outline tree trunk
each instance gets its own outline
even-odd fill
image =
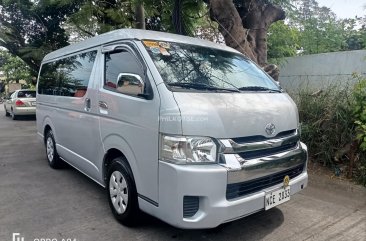
[[[145,19],[144,6],[142,2],[136,6],[135,13],[135,19],[136,23],[135,24],[135,28],[140,29],[146,29],[145,23]]]
[[[211,0],[208,2],[210,10],[210,17],[219,24],[219,30],[223,36],[227,45],[239,51],[247,56],[263,68],[276,80],[278,80],[279,69],[274,65],[268,65],[267,60],[267,32],[270,25],[275,22],[285,18],[285,13],[282,8],[265,0],[237,0],[235,6],[233,0]]]
[[[247,56],[251,59],[256,62],[256,57],[254,54],[249,42],[247,38],[248,30],[243,27],[241,18],[232,1],[233,0],[210,0],[210,17],[219,24],[219,30],[223,36],[227,45],[241,52]]]
[[[175,0],[172,14],[172,21],[175,31],[175,33],[183,35],[188,35],[187,29],[186,29],[183,18],[183,14],[182,5],[184,0]]]

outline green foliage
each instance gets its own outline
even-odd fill
[[[300,38],[300,44],[303,49],[303,53],[306,54],[320,53],[327,52],[338,51],[342,50],[344,41],[343,36],[343,31],[342,27],[337,19],[335,14],[327,7],[320,7],[316,1],[313,0],[309,1],[301,1],[300,5],[298,9],[297,19],[296,20],[300,26],[301,31]]]
[[[41,61],[45,54],[51,51],[68,45],[68,37],[61,24],[66,21],[66,17],[74,12],[78,7],[81,0],[72,1],[70,0],[65,1],[55,0],[41,0],[37,1],[29,0],[18,1],[4,0],[0,0],[0,46],[5,47],[11,54],[18,56],[29,65],[34,75],[37,73]]]
[[[268,57],[270,61],[279,64],[283,58],[298,55],[322,53],[349,50],[366,49],[366,17],[358,17],[347,19],[338,19],[336,15],[327,7],[321,7],[316,0],[292,0],[286,2],[280,3],[286,11],[287,18],[286,21],[277,22],[271,25],[268,31]]]
[[[206,0],[106,0],[102,1],[86,0],[24,0],[20,1],[6,0],[0,0],[0,45],[8,49],[10,53],[19,57],[30,66],[33,75],[36,76],[42,58],[49,52],[80,40],[119,28],[130,28],[135,26],[135,10],[137,5],[143,4],[147,29],[176,33],[181,31],[185,34],[215,41],[222,42],[223,38],[218,30],[218,25],[210,19]],[[320,7],[316,0],[268,0],[263,1],[278,4],[286,10],[288,18],[285,22],[278,22],[270,26],[268,33],[268,59],[278,59],[299,54],[306,54],[344,50],[350,50],[366,48],[366,17],[342,20],[337,19],[334,13],[328,8]],[[242,12],[243,2],[234,0],[238,10]]]
[[[321,161],[326,166],[335,166],[335,159],[340,158],[338,152],[354,139],[354,122],[352,116],[352,110],[350,100],[350,91],[346,89],[334,86],[334,87],[327,89],[317,93],[313,90],[306,89],[302,89],[292,95],[298,107],[301,126],[301,138],[308,146],[310,151],[310,155],[313,160]]]
[[[347,50],[351,50],[366,49],[366,16],[364,17],[359,17],[352,19],[346,19],[342,20],[342,26],[345,32],[344,37],[345,35],[345,49]]]
[[[31,71],[28,65],[22,60],[18,57],[12,55],[6,51],[2,50],[0,50],[0,71],[4,72],[5,76],[5,83],[7,84],[10,82],[19,82],[19,80],[24,80],[27,82],[27,86],[30,86],[32,78]]]
[[[300,31],[299,36],[299,46],[302,54],[311,54],[329,52],[348,50],[362,49],[366,47],[366,27],[364,23],[365,19],[359,17],[352,19],[338,19],[334,12],[332,12],[329,8],[320,6],[316,0],[293,0],[293,8],[288,8],[288,24],[291,26],[296,28]],[[364,26],[361,28],[358,26]]]
[[[208,11],[202,0],[173,0],[174,4],[173,15],[173,21],[172,21],[175,34],[176,33],[180,33],[179,27],[183,27],[184,29],[185,35],[192,36],[196,27],[199,25],[199,21],[196,21],[200,19],[202,20],[206,20],[199,15],[203,15],[203,11],[207,12]],[[180,4],[180,8],[176,7]]]
[[[170,32],[176,32],[177,27],[172,23],[174,22],[184,28],[187,35],[193,35],[195,30],[202,22],[202,14],[204,7],[203,1],[199,0],[185,0],[180,2],[179,9],[182,14],[172,14],[178,1],[174,0],[166,0],[162,1],[152,0],[123,0],[117,1],[113,0],[101,1],[84,0],[78,11],[71,15],[68,19],[66,26],[69,32],[73,32],[78,34],[76,39],[88,37],[121,28],[134,28],[135,17],[134,15],[137,4],[143,3],[146,21],[146,29]],[[176,19],[172,20],[173,15]]]
[[[290,57],[295,56],[299,47],[299,31],[295,28],[285,24],[284,21],[278,21],[271,25],[268,31],[268,59],[278,59],[286,57]]]
[[[353,93],[353,101],[354,99],[353,108],[353,115],[355,119],[357,139],[359,141],[359,145],[363,155],[366,155],[366,98],[366,78],[355,74],[354,77],[359,81],[355,86]],[[357,177],[362,184],[366,186],[366,158],[360,158],[360,164],[358,169],[359,171]]]
[[[118,1],[112,0],[99,1],[85,0],[81,2],[77,12],[71,14],[67,20],[66,27],[70,33],[77,36],[72,36],[78,40],[93,36],[121,28],[128,28],[133,27],[134,2],[127,0],[122,0]]]
[[[344,171],[349,173],[350,158],[354,152],[353,170],[351,175],[362,184],[366,186],[366,86],[366,79],[355,75],[359,81],[354,88],[342,87],[335,86],[319,91],[310,90],[305,88],[291,94],[298,107],[301,127],[301,139],[308,145],[310,160],[320,162],[324,165],[332,168],[345,167]]]
[[[360,148],[364,151],[366,151],[366,78],[362,78],[361,76],[355,75],[356,76],[354,77],[358,79],[358,83],[355,86],[353,93],[354,101],[353,110],[353,114],[355,118],[355,123],[357,127],[357,138],[360,142]]]
[[[42,59],[47,53],[65,46],[72,42],[77,41],[106,32],[116,29],[134,27],[135,19],[135,7],[139,4],[144,4],[147,29],[172,32],[176,32],[176,26],[173,24],[172,17],[174,5],[178,0],[165,0],[161,1],[153,0],[107,0],[103,1],[83,0],[41,0],[37,1],[29,0],[20,1],[0,0],[0,46],[5,47],[11,53],[19,57],[30,66],[33,75],[36,76],[38,70]],[[185,0],[181,1],[179,21],[186,30],[186,34],[191,35],[197,34],[196,30],[200,28],[204,29],[207,22],[205,16],[207,10],[202,0]]]

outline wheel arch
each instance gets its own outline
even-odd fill
[[[57,143],[57,137],[55,129],[53,124],[52,123],[51,119],[48,117],[46,117],[43,122],[42,127],[43,125],[43,132],[42,130],[44,144],[46,140],[46,135],[49,130],[52,130],[53,135],[56,143]]]
[[[44,126],[43,139],[44,143],[46,143],[46,139],[47,133],[51,130],[53,129],[49,126],[51,125],[46,124],[45,128]]]
[[[115,148],[110,148],[105,154],[103,160],[102,173],[103,171],[103,180],[106,185],[107,177],[107,175],[106,177],[109,168],[115,158],[120,157],[124,158],[126,161],[127,159],[125,156],[119,149]],[[127,163],[129,166],[128,162],[127,160]]]
[[[101,169],[102,173],[102,180],[104,185],[106,185],[107,175],[108,169],[113,160],[117,157],[121,157],[125,159],[127,165],[130,167],[137,190],[139,190],[139,179],[136,160],[132,150],[125,140],[123,138],[116,135],[112,135],[106,138],[103,141],[105,152]]]

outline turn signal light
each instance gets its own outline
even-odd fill
[[[24,102],[20,101],[22,100],[17,100],[15,103],[16,106],[25,106]]]

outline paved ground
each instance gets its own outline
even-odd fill
[[[15,121],[6,117],[0,104],[0,241],[12,240],[11,233],[19,233],[25,237],[24,241],[46,239],[61,240],[74,239],[81,241],[136,240],[277,240],[366,240],[366,189],[346,182],[339,182],[323,177],[310,176],[309,187],[301,193],[293,197],[291,201],[266,212],[261,212],[237,221],[209,230],[182,230],[174,228],[156,219],[146,215],[143,216],[144,222],[138,228],[127,228],[117,223],[111,214],[102,188],[71,168],[56,171],[49,168],[45,156],[44,148],[36,137],[35,126],[35,120],[31,118]]]

